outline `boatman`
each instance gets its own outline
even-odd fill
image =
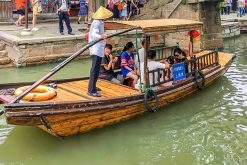
[[[89,32],[89,42],[102,38],[104,39],[93,46],[89,48],[90,54],[92,58],[92,66],[90,71],[90,75],[88,89],[88,95],[90,96],[97,97],[101,97],[101,95],[97,92],[96,83],[98,78],[101,65],[102,56],[103,58],[104,56],[104,50],[106,43],[105,39],[106,41],[107,36],[104,32],[104,20],[111,17],[113,14],[112,12],[101,6],[95,13],[92,17],[94,20],[91,25]]]

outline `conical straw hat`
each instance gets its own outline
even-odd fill
[[[98,19],[103,20],[111,17],[113,14],[112,12],[101,6],[100,7],[100,8],[96,11],[92,17],[94,19]]]

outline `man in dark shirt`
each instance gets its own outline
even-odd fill
[[[114,59],[111,53],[112,51],[112,45],[108,44],[106,44],[105,49],[105,54],[103,58],[102,59],[101,64],[100,73],[99,77],[103,79],[105,79],[116,83],[121,84],[123,83],[124,79],[121,74],[116,74],[114,71],[115,65],[118,61],[118,59],[116,56]]]
[[[69,19],[71,4],[70,0],[55,0],[55,2],[54,2],[57,7],[57,11],[59,18],[59,30],[61,35],[65,35],[64,34],[63,19],[65,21],[68,31],[69,36],[70,35],[74,35],[74,33],[72,33],[72,29],[70,23],[70,17]]]

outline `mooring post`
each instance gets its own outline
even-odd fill
[[[29,4],[29,0],[26,0],[25,14],[25,29],[28,29],[28,14]]]

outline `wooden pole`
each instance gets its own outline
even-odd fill
[[[190,57],[193,57],[193,33],[194,32],[190,31]]]
[[[26,0],[25,14],[25,29],[28,29],[28,14],[29,4],[29,0]]]
[[[53,75],[60,70],[74,59],[89,48],[99,42],[103,40],[102,38],[97,40],[96,40],[89,43],[82,48],[66,59],[58,65],[55,67],[47,74],[28,88],[22,93],[9,103],[15,103],[22,99],[26,95],[41,84],[43,83]],[[134,27],[118,32],[108,35],[108,38],[111,38],[118,35],[134,30],[139,28],[141,27]]]

